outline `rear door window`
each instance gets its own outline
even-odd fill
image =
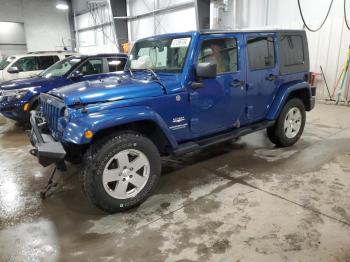
[[[44,70],[52,65],[59,60],[58,56],[39,56],[38,58],[37,56],[39,70]]]
[[[109,72],[123,71],[125,66],[126,61],[127,60],[123,58],[111,57],[106,59],[108,60],[107,61]]]
[[[269,68],[274,67],[275,63],[275,55],[274,38],[272,37],[262,37],[258,36],[260,37],[249,37],[248,40],[248,53],[249,67],[251,70],[255,70]]]

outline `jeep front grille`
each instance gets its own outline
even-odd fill
[[[63,115],[63,111],[64,105],[63,101],[58,98],[52,96],[47,94],[42,94],[40,95],[41,105],[41,110],[47,122],[47,124],[54,137],[57,137],[58,133],[58,124],[59,118]]]

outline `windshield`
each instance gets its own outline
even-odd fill
[[[16,57],[14,56],[10,56],[8,57],[7,57],[4,59],[0,61],[0,70],[2,70],[6,68],[11,62],[15,60]]]
[[[140,41],[135,44],[132,50],[127,63],[126,69],[136,70],[137,69],[151,69],[157,71],[180,72],[183,68],[186,58],[188,48],[191,41],[191,37],[180,38],[170,37],[166,38],[162,38],[146,40]]]
[[[74,66],[82,60],[82,58],[76,57],[69,57],[54,64],[39,74],[40,77],[43,77],[48,78],[62,76],[64,75],[71,70],[73,66]]]

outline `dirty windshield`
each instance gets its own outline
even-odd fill
[[[180,38],[170,37],[165,38],[149,39],[137,42],[134,46],[131,52],[126,69],[136,70],[149,69],[155,71],[176,72],[180,72],[183,68],[186,59],[187,51],[191,41],[191,37],[184,37]]]
[[[6,68],[16,57],[12,56],[9,56],[2,60],[0,60],[0,70],[2,70]]]
[[[69,72],[72,68],[74,66],[82,60],[82,58],[76,57],[70,57],[56,63],[39,74],[40,77],[50,78],[53,77],[62,76]]]

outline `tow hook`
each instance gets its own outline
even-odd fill
[[[31,149],[29,152],[30,154],[36,157],[37,157],[38,153],[38,150],[36,149]]]

